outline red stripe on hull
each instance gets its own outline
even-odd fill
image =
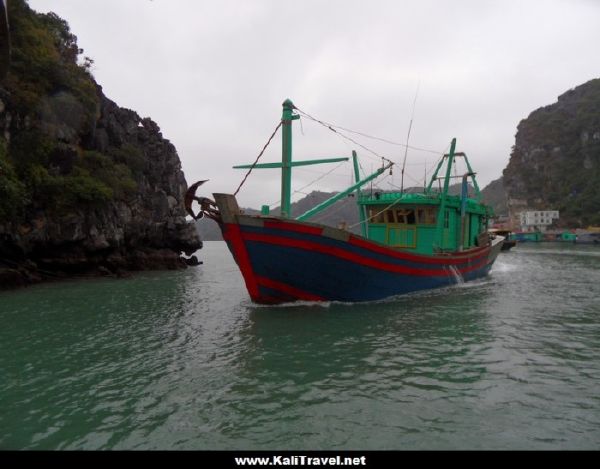
[[[381,270],[409,275],[422,276],[447,276],[449,272],[445,269],[423,269],[396,265],[383,262],[366,257],[332,246],[324,245],[311,241],[288,238],[278,236],[254,233],[242,233],[242,236],[245,241],[252,241],[312,251],[332,256],[365,266]],[[487,258],[483,259],[465,268],[457,269],[461,273],[466,273],[484,266],[487,262]],[[439,263],[446,263],[444,259],[436,262]],[[464,263],[470,259],[463,259]],[[454,263],[447,262],[449,265]]]
[[[264,224],[265,228],[287,230],[285,231],[290,231],[308,234],[319,235],[319,237],[322,233],[322,227],[309,226],[300,224],[281,222],[282,221],[265,220]]]
[[[443,261],[433,258],[405,252],[401,252],[394,249],[378,245],[370,241],[351,235],[349,241],[350,244],[364,249],[368,249],[377,253],[404,260],[427,264],[438,264],[442,262],[445,264],[459,264],[464,262],[468,259],[473,260],[478,259],[487,255],[490,247],[486,246],[475,248],[463,253],[449,254],[444,257]],[[303,224],[272,220],[264,220],[264,228],[274,229],[321,236],[323,228],[315,226],[308,226]]]
[[[264,277],[257,277],[258,284],[271,289],[276,290],[300,300],[311,301],[324,301],[323,297],[310,293],[306,292],[281,282],[275,281],[271,279]]]
[[[253,270],[249,256],[238,224],[224,224],[223,236],[224,240],[228,242],[231,248],[234,258],[237,262],[245,282],[248,291],[253,301],[258,301],[259,296],[260,294],[257,280]]]
[[[422,263],[433,264],[438,264],[441,262],[453,265],[463,263],[468,259],[473,260],[480,258],[487,255],[490,249],[486,246],[473,249],[461,254],[451,254],[446,256],[442,259],[437,259],[429,257],[421,256],[409,253],[396,251],[353,236],[351,236],[349,241],[351,245],[366,249],[382,254],[399,259]]]

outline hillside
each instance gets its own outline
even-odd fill
[[[503,173],[503,178],[509,210],[513,216],[525,209],[536,210],[555,209],[560,211],[560,226],[583,227],[590,225],[600,225],[600,121],[600,79],[594,79],[562,94],[555,103],[536,110],[519,123],[509,163]]]
[[[187,186],[176,149],[162,134],[158,125],[149,118],[142,118],[134,111],[122,108],[106,97],[90,73],[91,58],[85,57],[67,23],[53,13],[39,14],[30,9],[25,0],[11,0],[8,4],[11,47],[10,66],[0,85],[0,250],[0,286],[23,284],[39,280],[43,277],[97,273],[113,274],[125,270],[185,267],[180,252],[192,253],[202,245],[192,225],[186,223],[182,200]]]
[[[481,190],[482,198],[483,202],[492,207],[495,215],[498,216],[504,216],[508,214],[508,210],[506,192],[504,186],[503,178],[501,177],[488,184],[485,188]]]

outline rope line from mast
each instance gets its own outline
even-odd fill
[[[389,144],[403,147],[409,149],[440,155],[439,151],[432,150],[416,147],[367,134],[323,121],[316,118],[295,106],[294,109],[301,115],[325,127],[342,138],[347,140],[367,151],[383,161],[387,161],[393,164],[393,161],[388,158],[381,155],[375,151],[358,142],[340,131],[348,132],[354,134],[367,138],[380,141]],[[282,124],[282,121],[280,121],[252,165],[247,172],[233,195],[237,195],[241,188],[275,136]],[[331,173],[342,164],[323,174],[318,178],[297,190],[293,194],[302,193],[301,191],[317,182],[327,175]],[[406,175],[415,182],[418,182],[409,175]],[[442,159],[445,152],[442,152],[442,156],[438,160]],[[272,206],[280,201],[268,205]],[[395,201],[390,207],[396,204]],[[361,169],[364,170],[361,165]],[[373,217],[369,217],[369,220]]]
[[[355,134],[367,138],[380,141],[388,144],[403,147],[407,149],[435,154],[438,158],[428,171],[427,168],[427,163],[425,170],[425,179],[427,178],[427,174],[434,168],[436,167],[439,162],[443,158],[449,147],[449,144],[442,152],[434,150],[417,147],[410,145],[371,135],[361,132],[326,122],[316,118],[295,106],[294,107],[296,111],[303,116],[327,128],[341,137],[357,145],[371,153],[377,157],[389,161],[390,159],[382,156],[376,152],[355,141],[355,140],[340,132],[336,129]],[[402,171],[405,175],[416,183],[421,183],[409,174]],[[404,170],[407,164],[405,162],[402,169]]]
[[[403,147],[407,150],[409,149],[434,154],[438,156],[438,163],[446,151],[441,152],[441,157],[439,151],[432,150],[416,147],[406,144],[401,143],[378,137],[326,122],[316,118],[295,106],[294,105],[295,110],[301,115],[325,127],[339,136],[364,149],[378,158],[386,161],[393,162],[388,158],[383,156],[341,132],[340,130],[383,142],[389,144]],[[406,154],[405,156],[402,169],[402,181],[405,175],[414,182],[418,184],[421,182],[410,175],[405,173],[406,161]],[[402,187],[401,191],[403,191],[403,182],[401,186]],[[425,172],[427,175],[427,168]]]
[[[266,143],[254,162],[245,175],[243,179],[234,193],[234,196],[236,196],[243,185],[261,157],[281,126],[283,121],[280,121]]]
[[[350,131],[346,129],[327,123],[316,118],[296,107],[295,109],[298,113],[307,118],[322,125],[338,135],[343,138],[351,142],[367,151],[377,157],[387,161],[394,163],[390,159],[379,154],[373,150],[365,146],[348,136],[344,134],[335,128],[346,131]]]
[[[336,132],[335,128],[336,129],[355,134],[367,138],[380,141],[385,143],[410,149],[412,150],[426,152],[438,155],[441,153],[439,151],[417,147],[397,142],[387,139],[371,135],[361,132],[357,131],[333,124],[322,121],[316,118],[296,107],[295,108],[298,112],[309,119],[321,124],[326,127],[335,132]],[[339,134],[348,139],[350,138],[341,134]],[[352,139],[351,142],[356,143]],[[380,155],[375,155],[380,157]]]
[[[323,173],[324,172],[311,171],[304,169],[300,171],[304,171],[315,172],[319,174],[319,177],[318,177],[312,181],[298,189],[295,190],[292,194],[292,196],[299,193],[306,195],[308,194],[301,192],[305,189],[311,186],[325,177],[329,175],[342,166],[346,162],[341,162],[332,169],[328,171]],[[281,202],[281,200],[278,200],[267,205],[272,207]]]
[[[410,122],[409,124],[406,143],[404,158],[402,167],[401,172],[401,193],[404,189],[404,175],[405,171],[408,152],[409,147],[408,145],[410,137],[415,110],[418,93],[420,87],[420,83],[419,81],[417,88],[414,99]]]
[[[317,215],[313,218],[311,218],[311,222],[316,223],[324,219],[324,218],[332,216],[338,212],[346,206],[342,203],[345,199],[340,199]]]

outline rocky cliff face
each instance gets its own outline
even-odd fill
[[[522,210],[560,210],[560,225],[577,227],[600,223],[600,192],[598,188],[600,181],[600,79],[594,79],[559,96],[557,102],[534,111],[518,125],[515,141],[508,166],[503,173],[509,211],[514,218]]]
[[[107,98],[84,67],[73,62],[60,46],[65,44],[64,37],[50,46],[49,58],[41,64],[57,74],[41,81],[34,74],[36,70],[26,37],[17,36],[13,43],[13,58],[10,71],[0,90],[0,240],[0,286],[11,286],[36,281],[46,276],[86,274],[90,273],[117,274],[129,270],[176,268],[186,267],[180,253],[191,254],[202,246],[193,224],[186,223],[183,198],[187,185],[175,147],[163,137],[156,123],[116,104]],[[35,14],[22,1],[14,0],[11,25],[22,23],[21,34],[28,26],[39,38],[54,21],[64,34],[66,23],[54,16]]]

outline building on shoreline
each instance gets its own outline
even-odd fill
[[[548,210],[544,211],[538,210],[536,211],[524,211],[519,213],[520,230],[524,232],[539,231],[544,232],[554,221],[559,219],[559,211],[555,210]]]

